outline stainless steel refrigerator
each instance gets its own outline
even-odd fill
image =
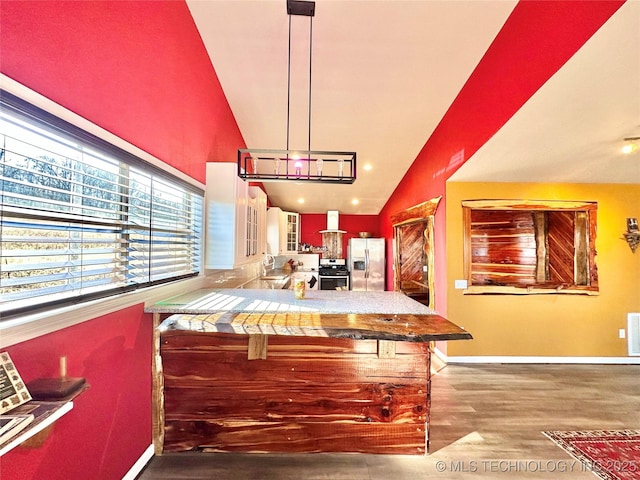
[[[385,272],[386,268],[385,259],[385,238],[353,238],[349,240],[348,249],[348,262],[351,279],[351,290],[358,291],[368,291],[385,290]]]

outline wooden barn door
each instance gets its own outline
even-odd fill
[[[435,293],[433,271],[434,265],[433,230],[435,210],[441,197],[422,203],[391,217],[394,230],[394,280],[395,290],[400,291],[428,306],[434,308]]]
[[[426,259],[429,251],[425,248],[429,242],[427,236],[427,221],[395,227],[395,236],[398,242],[396,271],[400,273],[396,277],[396,289],[404,292],[425,303],[428,303],[429,284],[428,286],[429,275]]]

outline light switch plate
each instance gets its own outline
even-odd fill
[[[457,280],[459,279],[455,280],[455,289],[465,289],[468,287],[468,283],[467,280]]]

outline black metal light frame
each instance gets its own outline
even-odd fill
[[[240,179],[260,182],[271,181],[283,181],[310,182],[330,184],[353,184],[356,179],[356,152],[343,152],[311,150],[311,82],[313,17],[315,13],[315,2],[303,0],[287,0],[287,12],[289,19],[288,79],[287,98],[287,127],[286,146],[285,150],[238,148],[237,166]],[[309,60],[309,71],[308,146],[306,150],[289,150],[291,63],[291,15],[310,17]]]
[[[356,179],[356,152],[312,151],[288,150],[253,149],[238,149],[238,176],[244,180],[257,181],[285,181],[308,182],[331,184],[353,184]]]

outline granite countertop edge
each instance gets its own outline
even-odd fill
[[[167,313],[200,314],[214,313],[223,311],[257,313],[308,312],[347,314],[371,313],[378,314],[415,314],[420,315],[437,314],[437,312],[399,292],[385,291],[372,292],[311,290],[306,292],[305,299],[295,300],[293,291],[286,289],[204,289],[176,296],[146,307],[145,313]]]

